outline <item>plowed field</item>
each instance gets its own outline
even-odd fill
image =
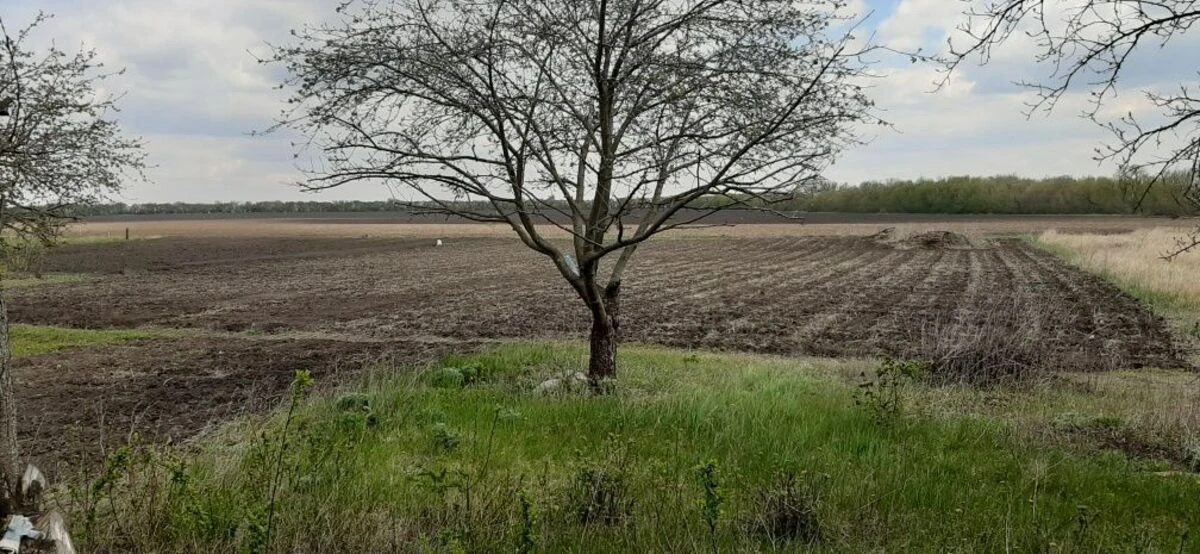
[[[20,360],[17,376],[27,397],[20,401],[39,418],[26,420],[27,436],[66,436],[56,430],[77,427],[91,445],[97,435],[124,436],[131,429],[180,438],[245,407],[248,398],[268,398],[282,390],[292,369],[308,368],[323,372],[378,356],[416,360],[498,339],[580,339],[586,330],[586,313],[547,260],[506,238],[455,238],[436,248],[428,238],[249,237],[174,237],[65,247],[52,254],[48,271],[88,274],[85,282],[8,291],[14,322],[89,328],[144,327],[188,329],[179,336]],[[645,246],[628,274],[622,311],[624,340],[677,346],[792,355],[929,357],[994,344],[1037,352],[1036,363],[1044,370],[1088,371],[1140,367],[1179,367],[1182,363],[1163,322],[1108,283],[1078,271],[1018,239],[979,240],[966,244],[895,244],[863,236],[713,237],[667,238]],[[69,450],[78,446],[65,438],[51,448]],[[106,427],[95,427],[101,413]]]

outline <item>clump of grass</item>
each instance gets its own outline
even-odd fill
[[[633,499],[625,468],[619,467],[584,465],[578,469],[568,493],[567,504],[574,513],[578,521],[583,524],[594,524],[613,525],[622,522],[632,513]]]
[[[112,329],[108,330],[80,329],[56,327],[23,325],[12,325],[10,329],[10,338],[13,357],[28,357],[51,353],[72,348],[109,344],[115,344],[152,338],[159,335],[149,331]]]
[[[749,522],[751,531],[763,536],[773,545],[781,547],[790,544],[814,545],[821,540],[821,528],[819,516],[819,496],[807,473],[788,470],[779,473],[768,485],[760,490],[756,499],[757,505],[752,518]]]
[[[547,345],[513,345],[445,363],[450,368],[471,360],[487,377],[463,388],[435,388],[428,371],[376,374],[352,390],[306,401],[293,412],[231,426],[194,449],[179,465],[150,456],[133,456],[88,529],[75,529],[86,541],[117,551],[241,551],[255,545],[256,506],[262,506],[261,467],[283,467],[275,493],[271,546],[275,552],[500,551],[535,547],[540,551],[756,551],[787,542],[822,552],[871,551],[1049,551],[1196,550],[1200,536],[1180,537],[1179,530],[1200,526],[1200,481],[1149,475],[1123,455],[1081,452],[1021,438],[996,419],[955,415],[934,417],[914,409],[903,426],[878,426],[870,413],[853,404],[854,387],[805,361],[745,356],[695,355],[653,348],[624,348],[621,387],[605,397],[547,396],[530,393],[527,380],[585,360],[582,348]],[[454,449],[430,448],[430,428],[439,422],[454,431],[459,441]],[[347,434],[342,421],[367,405],[377,424]],[[794,466],[822,476],[818,490],[797,476],[791,483],[776,476]],[[268,464],[273,450],[254,446],[279,444],[286,435],[289,452],[280,466]],[[58,499],[80,523],[82,509],[65,493]],[[1082,526],[1079,505],[1089,506]]]

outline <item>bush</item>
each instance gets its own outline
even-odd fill
[[[888,358],[884,360],[876,370],[874,377],[868,377],[863,373],[864,382],[860,383],[855,395],[856,404],[864,407],[869,411],[877,424],[887,424],[895,421],[902,414],[902,387],[907,383],[928,373],[928,368],[926,364],[914,361],[900,361]]]

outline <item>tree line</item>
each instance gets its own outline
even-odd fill
[[[1143,178],[1123,176],[1109,177],[1072,177],[1066,176],[1035,179],[1007,176],[974,177],[962,176],[933,179],[874,181],[855,186],[830,186],[782,204],[782,209],[799,211],[867,213],[1006,214],[1130,214],[1181,216],[1197,214],[1197,206],[1184,198],[1190,181],[1185,174],[1173,174],[1147,189]]]
[[[1142,179],[1125,176],[1103,177],[1075,177],[1065,176],[1035,179],[1012,176],[960,176],[932,179],[870,181],[857,185],[826,183],[800,194],[790,195],[773,205],[774,209],[786,212],[901,213],[956,214],[1131,214],[1173,216],[1197,215],[1197,206],[1186,201],[1187,179],[1185,175],[1175,175],[1152,187],[1143,199]],[[80,217],[111,216],[115,215],[363,213],[410,212],[415,210],[412,203],[395,200],[373,201],[278,201],[187,203],[111,203],[77,207],[74,213]],[[693,208],[710,207],[727,199],[703,198],[692,203]]]

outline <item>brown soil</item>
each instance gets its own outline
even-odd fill
[[[356,342],[316,339],[218,337],[164,338],[64,352],[16,361],[15,366],[19,405],[22,409],[21,429],[22,449],[38,465],[53,472],[102,458],[108,450],[126,444],[133,435],[155,442],[177,441],[193,436],[214,422],[277,405],[297,370],[310,370],[320,383],[332,384],[372,363],[412,364],[429,360],[453,347],[457,350],[473,349],[473,344],[446,344],[413,342]]]
[[[958,233],[946,231],[929,231],[912,235],[899,241],[900,247],[914,248],[937,249],[963,249],[972,247],[972,242],[965,236]]]
[[[48,262],[51,271],[94,273],[93,281],[11,291],[10,313],[15,322],[95,328],[148,326],[195,329],[204,334],[237,332],[241,338],[167,339],[87,350],[77,350],[19,362],[18,377],[32,394],[22,400],[34,417],[24,422],[33,449],[75,452],[93,449],[97,437],[123,438],[130,428],[180,438],[241,409],[247,398],[278,395],[296,368],[328,373],[384,354],[415,361],[458,344],[489,339],[581,339],[588,323],[585,310],[547,260],[508,238],[456,238],[439,248],[425,238],[210,238],[146,240],[60,248]],[[1034,344],[1042,369],[1084,370],[1183,366],[1163,322],[1116,289],[1019,240],[994,240],[981,249],[941,235],[928,247],[900,249],[858,236],[669,238],[646,244],[628,273],[622,310],[625,339],[673,346],[795,355],[929,357],[944,345],[982,336],[1019,337]],[[79,422],[78,440],[61,433]]]

